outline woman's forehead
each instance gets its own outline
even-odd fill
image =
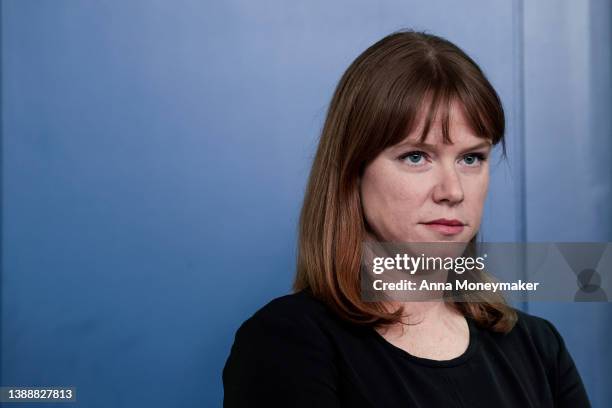
[[[415,120],[413,127],[401,141],[396,145],[414,145],[427,146],[443,144],[468,144],[479,143],[485,141],[491,142],[489,138],[478,135],[464,113],[464,108],[459,104],[453,101],[446,112],[438,108],[436,115],[432,120],[426,134],[423,133],[426,122],[428,111],[422,108]],[[447,120],[448,130],[448,140],[444,140],[444,120]]]
[[[431,136],[436,136],[439,132],[447,139],[449,136],[451,126],[454,131],[473,128],[475,124],[469,121],[475,116],[471,115],[466,115],[466,108],[457,97],[447,96],[438,97],[430,96],[426,96],[418,105],[412,114],[408,114],[410,118],[407,124],[409,128],[405,132],[405,138],[414,137],[419,137],[423,141]]]
[[[390,147],[394,150],[399,150],[407,148],[419,148],[431,150],[436,150],[446,148],[455,148],[461,150],[465,148],[472,148],[491,147],[492,143],[490,139],[477,136],[470,128],[464,128],[459,131],[455,131],[451,128],[450,138],[449,142],[445,141],[441,132],[430,132],[425,140],[421,141],[417,134],[413,134],[399,143]]]
[[[450,126],[469,127],[470,123],[466,115],[466,107],[455,99],[449,100],[440,100],[434,105],[428,97],[419,107],[414,118],[414,130],[420,134],[427,123],[431,115],[430,124],[430,128],[441,128],[446,120]]]

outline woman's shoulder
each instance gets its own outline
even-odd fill
[[[566,348],[563,338],[554,324],[550,320],[518,309],[514,309],[517,314],[517,321],[514,327],[510,333],[520,337],[534,346],[545,359],[549,361],[555,361],[562,350]]]
[[[548,319],[517,310],[518,320],[513,330],[521,334],[519,338],[527,341],[536,348],[544,363],[549,377],[549,383],[561,406],[591,407],[582,380],[571,355],[562,336],[554,324]]]
[[[281,318],[312,318],[328,316],[328,309],[322,302],[314,297],[308,289],[274,298],[263,306],[252,315],[251,319],[258,320],[273,320]]]
[[[325,305],[303,291],[273,299],[258,310],[238,328],[222,375],[227,398],[226,406],[246,406],[255,401],[294,401],[302,397],[305,401],[314,396],[305,393],[314,390],[318,396],[328,395],[331,400],[337,373],[337,369],[334,362],[335,349],[322,322],[329,318]]]
[[[546,339],[556,338],[559,334],[554,324],[547,319],[518,309],[514,309],[517,314],[517,326],[535,336]]]
[[[274,298],[260,308],[242,323],[236,332],[236,338],[250,336],[275,335],[277,339],[300,336],[305,334],[314,335],[321,334],[321,326],[333,319],[327,306],[317,299],[306,289],[298,292]]]

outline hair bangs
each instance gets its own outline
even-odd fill
[[[506,154],[504,135],[505,131],[505,119],[501,102],[493,89],[483,85],[481,80],[476,80],[463,72],[459,73],[453,71],[441,73],[427,64],[430,71],[426,74],[413,77],[410,82],[404,84],[404,89],[400,111],[395,114],[396,128],[402,128],[403,132],[393,132],[386,144],[390,146],[399,143],[421,126],[420,134],[416,137],[418,142],[424,143],[432,129],[438,122],[441,129],[443,143],[452,144],[450,132],[451,113],[453,104],[460,109],[468,125],[477,137],[490,140],[493,146],[501,142],[503,155]]]

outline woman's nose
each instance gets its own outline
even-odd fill
[[[439,203],[446,202],[450,204],[457,204],[464,200],[464,194],[461,180],[455,166],[446,166],[441,168],[440,167],[440,172],[433,194],[434,201]]]

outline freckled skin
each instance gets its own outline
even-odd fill
[[[365,169],[360,186],[362,202],[366,220],[379,240],[399,242],[467,242],[475,236],[480,226],[482,213],[488,189],[490,143],[475,149],[470,148],[488,141],[475,135],[467,123],[461,109],[454,104],[451,108],[449,128],[452,144],[444,144],[439,121],[434,122],[425,142],[434,147],[417,147],[405,143],[416,143],[423,125],[422,121],[404,141],[381,152]],[[445,235],[422,224],[439,218],[456,219],[466,224],[459,234]],[[401,158],[407,152],[422,151],[426,155]],[[487,160],[473,160],[475,153],[482,153]]]

